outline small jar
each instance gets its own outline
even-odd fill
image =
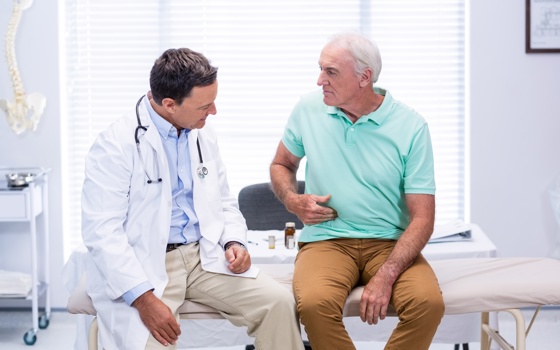
[[[276,239],[275,235],[269,235],[268,240],[268,245],[269,249],[275,249],[275,243]]]

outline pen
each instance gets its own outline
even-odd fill
[[[249,240],[248,242],[249,244],[253,244],[258,245],[258,242],[256,242]]]

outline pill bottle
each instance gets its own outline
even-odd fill
[[[284,241],[286,249],[291,249],[295,247],[295,231],[296,231],[294,222],[286,222],[285,227],[284,233],[285,241]]]

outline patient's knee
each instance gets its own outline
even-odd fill
[[[338,302],[331,296],[326,296],[320,293],[307,293],[304,295],[297,295],[297,307],[299,314],[304,319],[305,315],[324,316],[332,317],[335,319],[342,319],[342,309]]]
[[[444,315],[445,307],[441,293],[435,293],[433,294],[419,296],[402,305],[397,311],[400,317],[406,319],[408,318],[413,319],[430,319],[438,323]]]
[[[445,311],[445,307],[443,299],[441,293],[437,293],[439,294],[435,294],[426,300],[427,308],[432,315],[432,316],[436,316],[440,318],[440,320],[443,316]]]

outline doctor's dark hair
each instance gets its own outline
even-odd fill
[[[207,58],[200,53],[191,50],[187,48],[181,48],[177,49],[167,49],[155,62],[150,73],[150,87],[153,99],[160,106],[164,98],[172,98],[176,103],[181,104],[185,98],[189,97],[194,87],[202,87],[211,85],[217,80],[217,68],[212,66]]]

